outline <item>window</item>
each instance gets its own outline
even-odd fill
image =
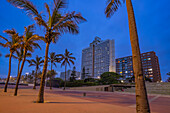
[[[148,70],[148,71],[152,71],[152,68],[151,68],[149,69]]]
[[[151,58],[148,58],[148,60],[151,60]]]

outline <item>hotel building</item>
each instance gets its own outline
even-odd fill
[[[86,48],[82,50],[82,62],[81,69],[82,71],[84,67],[85,68],[85,72],[89,75],[88,76],[95,78],[98,77],[105,72],[115,72],[115,44],[114,40],[106,40],[104,41],[100,39],[102,38],[96,37],[95,36],[95,40],[91,43],[90,43],[89,47]]]
[[[145,77],[149,78],[154,82],[160,82],[161,80],[161,75],[160,70],[158,57],[156,55],[154,51],[152,51],[150,52],[142,53],[141,56],[142,63],[143,73]],[[133,67],[132,56],[129,56],[125,57],[116,59],[116,73],[117,73],[123,76],[125,78],[123,79],[129,78],[134,76],[133,69]]]

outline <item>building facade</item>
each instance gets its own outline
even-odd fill
[[[68,70],[67,72],[66,70],[66,79],[67,81],[70,80],[71,74],[72,74],[72,70]],[[61,72],[60,74],[60,78],[63,80],[65,80],[65,72]],[[76,79],[80,79],[81,74],[79,73],[81,72],[76,71]]]
[[[160,70],[158,57],[157,57],[155,52],[153,51],[150,52],[142,53],[141,56],[142,63],[143,73],[145,77],[149,78],[154,82],[160,82],[161,80],[161,75]],[[133,71],[133,67],[132,56],[129,56],[125,57],[116,59],[116,73],[117,73],[123,76],[124,79],[133,77],[134,75]]]
[[[115,44],[114,40],[106,40],[104,41],[100,39],[102,38],[96,37],[95,36],[95,40],[92,43],[91,42],[89,47],[82,50],[82,60],[81,69],[82,71],[84,67],[86,72],[88,76],[96,78],[97,77],[101,75],[102,73],[107,72],[115,72]]]

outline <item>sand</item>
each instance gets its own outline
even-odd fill
[[[19,89],[18,94],[18,96],[13,96],[14,90],[15,89],[8,89],[8,92],[6,93],[3,92],[3,89],[0,89],[0,113],[135,113],[135,108],[118,106],[109,104],[86,100],[72,97],[59,95],[57,94],[53,94],[45,93],[45,103],[35,103],[38,93],[38,89],[35,90],[31,89]],[[48,90],[50,89],[46,89],[44,90]]]

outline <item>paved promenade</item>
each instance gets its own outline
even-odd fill
[[[45,89],[45,103],[33,103],[36,101],[38,93],[38,89],[36,90],[31,89],[31,87],[24,87],[20,87],[20,88],[18,92],[18,96],[13,96],[14,91],[13,86],[9,88],[7,93],[4,93],[2,88],[1,86],[0,93],[0,113],[135,113],[135,96],[132,94],[113,93],[109,92],[103,93],[105,92],[86,92],[86,97],[83,97],[83,91],[73,91],[69,90],[63,91],[60,89],[52,89],[54,90]],[[169,113],[170,109],[170,97],[166,97],[158,95],[151,95],[153,96],[149,96],[149,97],[152,113]]]

